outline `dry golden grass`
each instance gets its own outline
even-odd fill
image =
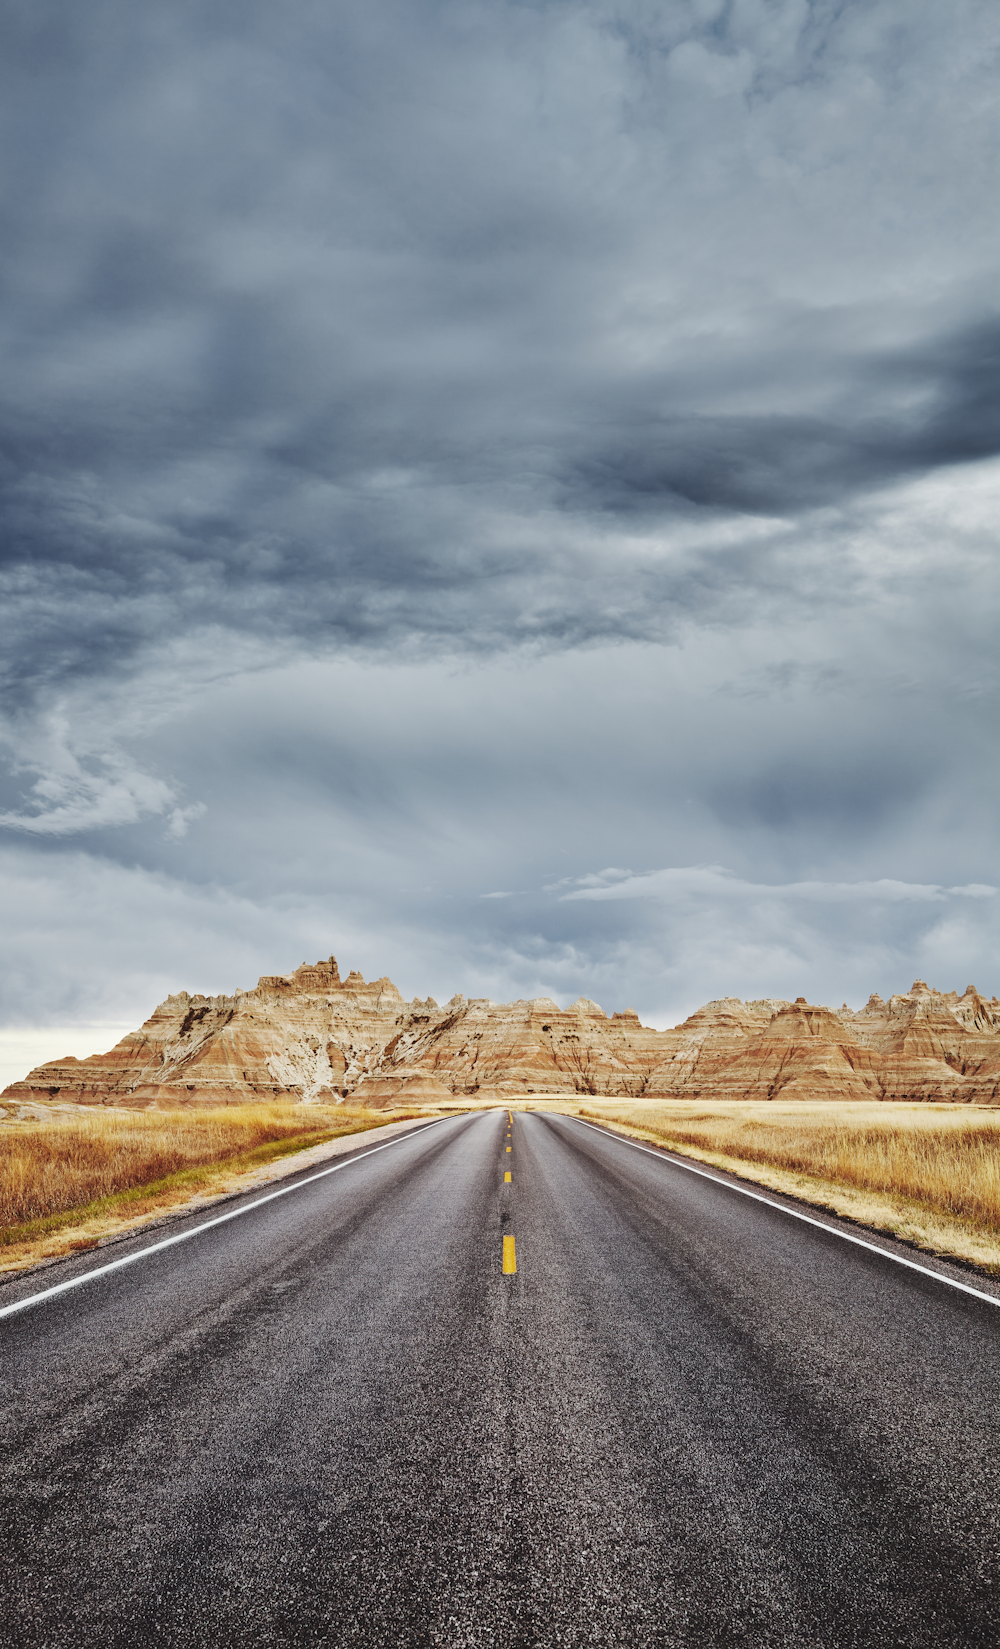
[[[610,1101],[580,1107],[579,1115],[612,1123],[627,1133],[656,1142],[902,1237],[932,1251],[965,1259],[993,1271],[1000,1271],[1000,1113],[956,1106],[861,1103],[827,1104],[738,1103],[713,1105],[672,1102]]]
[[[171,1112],[101,1109],[55,1112],[48,1119],[0,1125],[0,1270],[85,1246],[199,1196],[215,1195],[238,1186],[247,1172],[284,1155],[352,1133],[409,1118],[510,1104],[515,1111],[552,1109],[600,1121],[637,1138],[665,1146],[939,1253],[1000,1273],[1000,1112],[978,1108],[903,1104],[703,1103],[596,1100],[582,1104],[572,1096],[540,1095],[518,1100],[497,1094],[439,1107],[373,1112],[363,1108],[267,1105]]]
[[[202,1193],[218,1191],[224,1181],[290,1153],[403,1118],[410,1113],[372,1112],[362,1108],[259,1104],[211,1110],[133,1112],[108,1108],[53,1112],[51,1119],[9,1122],[0,1128],[0,1248],[6,1251],[0,1264],[20,1264],[74,1247],[94,1246],[101,1236]]]

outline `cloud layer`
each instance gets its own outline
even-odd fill
[[[864,882],[803,881],[781,885],[752,883],[735,876],[724,867],[713,865],[670,868],[638,874],[613,868],[569,880],[572,889],[558,894],[563,901],[586,900],[674,899],[688,895],[707,895],[714,898],[795,901],[802,900],[826,903],[865,902],[945,902],[949,897],[992,898],[1000,890],[990,885],[976,884],[947,888],[936,885],[904,882],[886,878]]]
[[[343,935],[415,988],[609,993],[666,1018],[699,991],[769,994],[799,966],[816,992],[860,990],[863,967],[931,972],[988,953],[994,906],[954,890],[994,886],[1000,426],[995,6],[963,0],[946,12],[928,0],[711,0],[314,4],[166,7],[42,0],[8,9],[0,29],[0,123],[9,164],[0,193],[0,688],[0,810],[23,946],[36,943],[19,887],[58,889],[68,973],[89,979],[57,1009],[119,1019],[134,926],[144,932],[151,990],[173,948],[153,886],[175,888],[179,910],[204,902],[220,989],[248,958],[232,898],[261,913],[253,965],[272,971],[277,933]],[[595,864],[702,865],[707,856],[732,872],[686,892],[734,941],[706,947],[692,910],[671,938],[640,912],[671,871],[585,887]],[[23,985],[11,952],[0,1007],[7,1022],[35,1022],[57,1010]],[[89,885],[110,887],[98,984],[86,960]],[[176,954],[176,984],[207,952],[195,919]],[[935,909],[931,926],[902,922],[901,907]]]

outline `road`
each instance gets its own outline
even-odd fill
[[[0,1320],[5,1400],[0,1448],[0,1640],[6,1646],[333,1646],[645,1649],[649,1646],[986,1646],[1000,1642],[1000,1310],[571,1118],[515,1114],[495,1112],[440,1121],[233,1219]],[[152,1242],[150,1235],[0,1288],[0,1306]],[[516,1271],[503,1271],[504,1237],[514,1236]]]

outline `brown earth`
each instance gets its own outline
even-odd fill
[[[643,1026],[632,1009],[610,1015],[584,997],[564,1011],[546,997],[506,1004],[457,996],[442,1008],[431,998],[406,1002],[387,977],[368,984],[355,972],[343,981],[332,957],[285,976],[263,976],[255,988],[228,996],[170,996],[143,1026],[105,1055],[50,1062],[3,1091],[8,1107],[73,1103],[168,1107],[290,1100],[325,1103],[348,1098],[369,1107],[434,1106],[468,1097],[516,1099],[538,1094],[719,1100],[872,1099],[1000,1103],[1000,1003],[969,986],[963,995],[933,991],[921,981],[885,1002],[875,994],[860,1012],[810,1005],[803,1000],[712,1001],[677,1028],[660,1032]]]

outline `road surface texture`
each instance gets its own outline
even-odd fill
[[[1000,1309],[571,1118],[494,1112],[439,1121],[227,1221],[0,1319],[4,1385],[0,1535],[0,1633],[4,1646],[336,1646],[644,1649],[648,1646],[982,1646],[1000,1643]],[[150,1233],[0,1287],[0,1308],[152,1244]]]

